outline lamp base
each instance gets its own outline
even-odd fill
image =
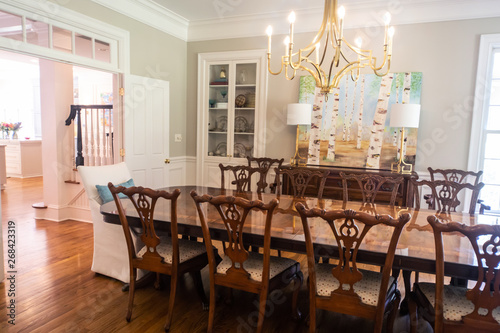
[[[299,156],[295,156],[291,158],[290,159],[290,165],[293,166],[298,166],[302,167],[303,166],[307,166],[307,161],[306,159]]]
[[[404,161],[399,161],[396,163],[392,163],[391,166],[391,172],[394,173],[407,174],[411,174],[412,172],[412,165],[410,164],[405,163]]]

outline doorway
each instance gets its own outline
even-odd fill
[[[43,176],[41,144],[43,140],[42,125],[43,117],[41,109],[40,95],[41,85],[47,80],[52,80],[52,77],[40,77],[40,63],[39,58],[0,50],[0,101],[0,135],[1,143],[6,145],[6,166],[7,176],[25,178]],[[63,80],[72,85],[73,89],[72,104],[101,105],[113,105],[113,74],[108,72],[76,66],[67,65],[72,67],[72,75],[68,77],[58,77],[57,80]],[[109,112],[103,121],[108,123],[112,121],[112,116]],[[113,136],[111,124],[108,129]],[[70,109],[68,105],[67,114],[69,115]],[[89,143],[91,138],[87,137]]]

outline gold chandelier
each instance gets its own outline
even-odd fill
[[[294,31],[295,13],[292,11],[288,18],[290,23],[290,31],[284,42],[286,52],[281,58],[281,69],[275,73],[271,69],[271,43],[272,27],[268,26],[266,32],[268,36],[268,69],[271,74],[278,75],[285,69],[285,75],[288,80],[292,80],[296,74],[297,70],[307,71],[314,77],[317,87],[321,88],[322,93],[331,93],[334,88],[338,87],[342,77],[349,74],[354,81],[358,80],[360,69],[369,66],[379,77],[387,74],[390,68],[392,49],[392,41],[394,33],[394,27],[389,27],[391,16],[388,12],[383,17],[385,25],[384,47],[384,56],[381,64],[377,64],[377,59],[372,54],[372,50],[361,49],[362,41],[360,37],[356,38],[355,46],[347,42],[343,36],[343,29],[345,10],[343,6],[337,7],[337,0],[325,0],[325,6],[322,24],[319,31],[310,44],[294,53],[293,35]],[[329,44],[333,49],[333,58],[328,67],[325,58]],[[349,53],[353,53],[356,58],[351,60],[348,59]],[[326,71],[321,67],[325,62]],[[323,51],[319,50],[323,44]],[[314,53],[314,59],[310,59]],[[323,36],[325,39],[322,43]]]

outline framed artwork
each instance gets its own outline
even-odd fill
[[[390,170],[391,164],[399,159],[400,139],[400,128],[393,128],[389,127],[391,105],[397,103],[420,104],[422,77],[422,72],[408,72],[406,73],[390,73],[383,77],[372,74],[361,74],[357,81],[353,81],[350,76],[346,76],[332,93],[324,96],[315,85],[315,81],[312,76],[301,76],[300,81],[299,102],[313,104],[313,109],[311,119],[311,126],[303,126],[299,138],[299,151],[302,156],[308,156],[308,165],[326,165],[348,167],[382,169]],[[417,128],[410,128],[405,131],[403,154],[407,163],[414,165],[416,156]]]

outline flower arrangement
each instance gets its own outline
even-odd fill
[[[15,131],[13,132],[17,131],[22,128],[22,123],[20,122],[17,122],[10,124],[12,127],[12,131]]]
[[[4,138],[9,138],[9,132],[11,131],[13,132],[13,136],[17,136],[17,131],[22,128],[22,123],[20,122],[11,123],[1,122],[0,125],[0,131],[4,134]]]

